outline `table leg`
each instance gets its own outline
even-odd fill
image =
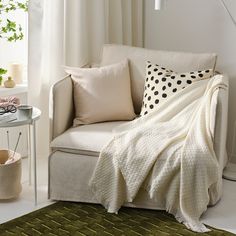
[[[28,160],[29,176],[29,185],[33,184],[32,183],[32,165],[31,161],[32,157],[32,152],[31,147],[32,149],[31,138],[31,127],[32,126],[28,125]]]
[[[33,155],[34,171],[34,185],[35,201],[35,205],[37,205],[37,165],[36,161],[37,163],[36,156],[36,125],[34,121],[33,123],[33,134],[32,132],[33,140],[33,152],[31,153],[33,153],[32,157]]]

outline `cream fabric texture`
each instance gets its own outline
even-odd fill
[[[121,127],[116,129],[116,134],[102,150],[90,184],[98,200],[107,208],[108,212],[117,213],[119,209],[124,202],[132,202],[135,198],[142,184],[149,193],[150,198],[155,199],[158,203],[162,203],[165,209],[176,217],[176,219],[183,223],[190,229],[197,232],[206,232],[209,230],[198,220],[209,204],[215,204],[219,199],[221,195],[221,170],[216,156],[214,151],[212,134],[210,130],[210,116],[211,102],[214,94],[221,88],[227,90],[228,88],[228,80],[221,75],[217,75],[211,79],[198,81],[194,83],[170,98],[152,113]]]
[[[37,133],[38,147],[38,151],[43,155],[48,155],[49,141],[48,98],[50,87],[64,76],[64,71],[61,65],[74,66],[81,66],[85,64],[94,62],[98,63],[99,58],[102,45],[105,43],[125,44],[143,47],[143,8],[144,0],[117,0],[113,1],[103,0],[90,1],[86,0],[71,0],[67,1],[53,0],[33,0],[29,2],[29,22],[28,39],[29,43],[28,78],[29,82],[28,101],[31,105],[35,106],[44,111],[38,123],[39,128]]]
[[[107,121],[117,120],[132,120],[135,116],[132,100],[131,93],[129,69],[128,60],[123,60],[122,62],[107,66],[98,68],[74,68],[66,67],[65,71],[71,75],[74,85],[74,97],[75,113],[74,126],[82,124],[88,124]]]
[[[119,126],[128,121],[115,121],[111,122],[107,122],[91,124],[87,125],[83,125],[76,127],[71,128],[67,130],[67,131],[60,135],[51,142],[51,148],[59,150],[72,150],[78,153],[81,151],[87,151],[94,154],[98,156],[102,148],[112,137],[113,136],[112,131],[115,127]]]
[[[89,187],[88,184],[98,160],[98,156],[91,156],[91,154],[83,153],[79,150],[69,149],[65,150],[65,146],[71,147],[75,144],[75,140],[80,140],[85,139],[88,143],[84,143],[83,147],[89,148],[98,150],[101,146],[106,144],[108,136],[103,141],[99,146],[91,145],[89,143],[94,143],[98,140],[96,136],[100,133],[99,137],[105,137],[102,132],[110,130],[109,122],[105,122],[99,131],[97,126],[84,126],[76,127],[70,130],[73,134],[73,140],[71,139],[65,144],[61,143],[61,147],[57,146],[57,150],[52,153],[49,158],[49,198],[53,200],[61,200],[98,203],[100,202],[94,198],[94,194]],[[124,58],[129,58],[130,74],[132,83],[133,97],[133,102],[141,108],[143,93],[145,73],[145,64],[147,60],[164,62],[169,64],[168,68],[171,68],[176,71],[181,72],[209,68],[214,67],[216,56],[215,54],[198,54],[157,51],[118,45],[104,45],[102,64],[106,65],[119,62]],[[71,77],[67,77],[54,85],[50,102],[51,110],[51,123],[52,139],[58,137],[71,127],[74,115],[73,104],[73,89]],[[212,101],[210,113],[211,117],[210,123],[213,137],[214,137],[214,147],[220,166],[221,170],[223,169],[227,160],[227,156],[225,152],[227,125],[228,91],[220,88],[219,93],[215,91]],[[151,199],[143,185],[133,202],[123,204],[134,207],[157,209],[165,209],[165,204]],[[222,183],[222,170],[218,175]],[[95,135],[88,136],[93,130]],[[165,162],[164,158],[159,161]],[[112,133],[106,135],[113,136]],[[84,130],[78,129],[84,127]]]
[[[98,154],[94,156],[95,152],[89,153],[82,153],[82,150],[66,149],[58,147],[56,152],[53,148],[53,152],[49,158],[49,199],[57,200],[99,203],[94,197],[94,195],[88,185],[88,181],[90,180],[98,159]],[[220,89],[219,92],[215,91],[212,101],[210,113],[211,117],[210,123],[212,136],[214,137],[214,149],[218,159],[221,172],[218,174],[222,185],[222,171],[225,166],[227,160],[227,156],[225,153],[227,119],[228,99],[228,90]],[[73,113],[65,110],[66,106],[61,106],[61,100],[59,95],[63,93],[63,96],[71,99],[71,106],[73,106],[72,93],[72,88],[66,85],[71,83],[71,78],[68,77],[63,80],[66,84],[56,84],[53,90],[53,97],[54,102],[51,104],[55,110],[52,121],[54,131],[52,137],[58,136],[59,132],[58,128],[67,125],[67,119],[68,120],[73,119]],[[162,203],[158,204],[155,200],[149,198],[147,191],[141,188],[136,197],[132,203],[125,203],[124,205],[133,207],[153,209],[165,209],[165,205]],[[77,133],[74,131],[74,139],[80,140],[84,138],[81,135],[89,134],[92,130],[94,128],[96,135],[98,135],[98,127],[92,127],[94,124],[72,128],[72,130],[84,127],[84,129]],[[103,136],[103,128],[107,133],[110,128],[109,122],[105,122],[102,126],[98,126],[101,130],[101,136]],[[86,140],[90,143],[97,142],[97,137],[93,135]],[[62,120],[58,121],[57,117],[63,117],[65,118]],[[104,138],[103,142],[102,146],[106,144]],[[72,143],[66,143],[71,147]],[[54,95],[58,93],[58,97]],[[64,119],[66,123],[62,123]],[[125,121],[127,124],[129,121]],[[85,130],[87,126],[89,127]]]
[[[197,71],[200,70],[211,69],[215,70],[215,66],[217,57],[215,53],[197,53],[181,52],[169,51],[151,50],[142,48],[120,45],[109,44],[104,46],[101,61],[101,66],[108,65],[119,62],[125,58],[128,58],[129,62],[131,83],[131,88],[134,106],[136,114],[139,114],[141,110],[143,97],[145,77],[145,73],[146,61],[153,61],[158,64],[177,72]]]

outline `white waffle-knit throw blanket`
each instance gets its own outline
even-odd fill
[[[210,121],[212,118],[210,112],[212,95],[220,88],[224,89],[228,89],[228,80],[221,75],[217,75],[212,78],[196,82],[181,91],[177,94],[171,97],[157,109],[150,114],[137,119],[117,129],[114,136],[101,152],[98,162],[90,182],[91,187],[98,200],[105,206],[109,213],[117,213],[122,204],[126,202],[132,202],[135,198],[140,188],[143,187],[148,191],[150,197],[158,201],[158,206],[162,203],[163,208],[175,216],[178,221],[183,223],[190,229],[197,232],[205,232],[209,230],[198,220],[209,204],[214,204],[219,200],[221,192],[221,177],[218,162],[213,149],[213,138],[210,129]]]

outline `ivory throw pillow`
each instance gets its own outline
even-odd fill
[[[127,59],[119,63],[98,68],[76,68],[66,67],[65,71],[71,75],[74,86],[74,99],[75,113],[74,126],[82,124],[88,124],[107,121],[118,120],[132,120],[135,116],[132,100],[128,60]]]
[[[163,101],[189,85],[196,81],[209,78],[213,76],[214,70],[210,69],[199,71],[195,71],[183,73],[178,73],[171,70],[155,64],[152,64],[149,60],[146,65],[146,77],[144,90],[143,101],[141,112],[141,116],[145,115],[151,112],[160,105]]]

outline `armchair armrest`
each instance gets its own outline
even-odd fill
[[[72,126],[73,122],[74,115],[73,94],[73,84],[72,80],[70,76],[68,76],[54,84],[51,89],[50,98],[49,108],[50,130],[50,141],[51,141]]]
[[[211,116],[215,117],[211,120],[215,121],[211,123],[211,127],[212,134],[214,138],[214,147],[215,153],[222,171],[226,164],[227,164],[228,158],[226,150],[227,131],[228,115],[228,88],[221,88],[215,92],[212,98]],[[223,75],[224,78],[228,85],[228,80],[227,76]]]
[[[58,136],[64,132],[73,125],[73,121],[75,113],[74,109],[73,94],[73,82],[70,75],[64,78],[53,85],[50,92],[49,112],[50,128],[50,142]],[[81,66],[79,67],[81,68],[89,68],[92,66],[88,63],[85,64]]]

